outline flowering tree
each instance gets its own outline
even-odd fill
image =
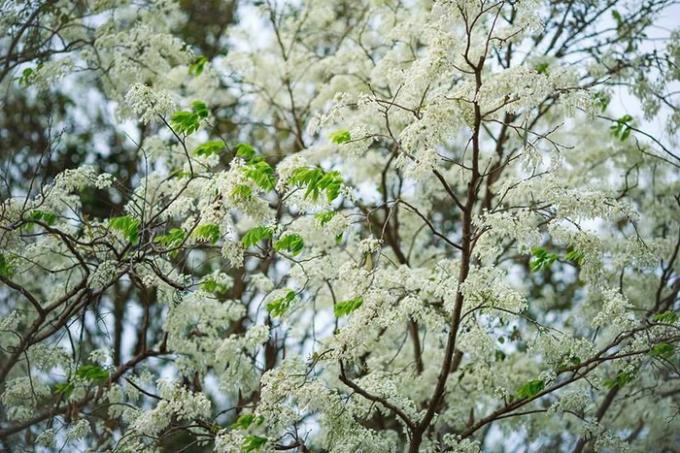
[[[5,148],[0,230],[0,444],[5,450],[182,451],[496,451],[502,448],[550,451],[674,450],[680,442],[679,353],[680,156],[674,151],[680,56],[680,31],[654,36],[656,21],[673,10],[671,0],[542,2],[530,0],[322,0],[291,2],[269,1],[239,4],[240,24],[216,18],[197,29],[198,2],[4,2],[0,82],[5,93],[3,137],[12,137],[9,105],[22,96],[36,109],[32,117],[44,147]],[[60,91],[73,99],[58,113],[40,106]],[[641,107],[626,111],[613,95],[636,99]],[[77,154],[76,164],[54,173],[55,162]]]

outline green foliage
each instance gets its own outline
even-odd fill
[[[241,144],[236,145],[236,156],[241,158],[248,162],[252,160],[256,155],[256,151],[251,145],[243,143],[239,143]]]
[[[611,389],[615,387],[621,388],[626,384],[632,381],[634,377],[634,372],[626,372],[620,371],[615,378],[605,380],[603,384],[607,389]]]
[[[212,155],[216,155],[220,153],[224,148],[224,143],[220,140],[212,140],[214,141],[209,141],[200,145],[193,150],[193,154],[196,156],[201,156],[208,157]]]
[[[321,192],[325,192],[328,202],[335,200],[339,195],[342,184],[342,178],[339,172],[335,171],[326,172],[322,169],[317,167],[301,168],[295,170],[289,182],[295,186],[302,187],[306,186],[305,198],[311,196],[312,200],[317,200]]]
[[[189,74],[195,76],[199,76],[204,70],[205,65],[207,64],[208,60],[205,56],[198,56],[189,66]]]
[[[325,225],[333,219],[337,212],[333,211],[326,211],[315,214],[314,218],[319,222],[321,226]]]
[[[535,69],[537,73],[545,75],[549,74],[548,73],[549,63],[547,63],[543,62],[536,65],[534,68]]]
[[[251,229],[247,231],[241,239],[242,243],[245,247],[249,247],[254,245],[265,239],[271,238],[273,233],[271,227],[259,226]]]
[[[182,244],[186,237],[186,233],[183,229],[179,228],[171,228],[167,234],[163,235],[159,235],[154,238],[154,242],[155,242],[169,249],[173,249],[178,247]]]
[[[65,382],[63,383],[58,383],[54,385],[54,393],[62,395],[66,398],[68,398],[72,393],[75,387],[73,383],[71,382]]]
[[[28,219],[31,221],[39,221],[44,223],[50,226],[55,224],[58,216],[53,213],[40,210],[34,210],[29,214]]]
[[[245,437],[245,438],[243,443],[241,447],[242,451],[247,452],[256,451],[263,447],[266,443],[268,439],[264,437],[262,437],[255,435],[249,435]]]
[[[14,268],[9,260],[4,254],[0,254],[0,277],[9,278],[14,274]]]
[[[274,249],[277,251],[285,250],[292,254],[293,256],[297,256],[302,250],[304,246],[304,242],[301,236],[297,234],[286,234],[274,244]]]
[[[629,137],[632,130],[631,125],[633,119],[630,115],[626,114],[620,118],[615,121],[610,127],[613,136],[621,141],[625,141]]]
[[[671,358],[674,352],[674,346],[668,343],[663,342],[657,344],[653,346],[650,352],[650,355],[657,358],[665,359],[667,360]]]
[[[673,324],[677,322],[678,320],[678,316],[675,312],[671,311],[666,311],[664,312],[658,313],[654,315],[653,319],[657,322],[668,324]]]
[[[140,228],[141,223],[139,219],[134,218],[128,215],[115,217],[109,219],[109,227],[118,231],[132,244],[136,244],[139,240]]]
[[[610,102],[611,98],[611,96],[607,94],[608,93],[601,91],[597,91],[599,92],[594,93],[593,98],[594,101],[597,106],[599,106],[601,111],[604,112],[608,106]]]
[[[231,193],[232,197],[239,200],[248,200],[252,198],[252,190],[250,186],[241,184],[235,186]]]
[[[363,303],[363,296],[358,296],[352,299],[336,303],[334,307],[334,313],[337,318],[348,315],[359,308]]]
[[[578,250],[574,249],[572,249],[565,255],[565,259],[574,263],[578,265],[578,266],[582,266],[585,260],[585,256],[584,253]]]
[[[97,365],[87,364],[89,365],[83,365],[76,370],[76,376],[83,379],[96,383],[103,383],[109,379],[109,372]]]
[[[174,130],[179,134],[189,135],[199,129],[201,119],[208,118],[209,112],[205,103],[197,100],[192,102],[192,111],[179,111],[174,113],[170,122]]]
[[[267,191],[273,190],[276,184],[276,181],[273,168],[268,163],[263,160],[257,160],[255,161],[251,160],[251,163],[242,167],[244,173],[246,177],[252,180],[261,188]]]
[[[256,416],[253,414],[243,414],[238,417],[237,420],[230,426],[234,429],[238,429],[245,430],[249,428],[252,424],[258,425],[262,424],[264,420],[264,416]]]
[[[277,318],[282,316],[288,309],[295,298],[296,294],[293,290],[289,290],[284,297],[280,298],[268,303],[266,306],[267,310],[273,318]]]
[[[35,69],[30,67],[23,69],[21,75],[18,79],[19,84],[24,87],[28,87],[28,86],[32,85],[36,78],[37,71],[43,67],[43,63],[39,63]]]
[[[223,296],[227,294],[229,290],[228,286],[222,283],[217,282],[214,278],[210,277],[206,279],[201,283],[201,289],[209,293],[213,294],[217,296]]]
[[[530,267],[533,272],[541,271],[541,270],[549,268],[553,263],[558,258],[556,254],[549,252],[541,247],[536,247],[531,250],[532,252],[533,258],[530,263]]]
[[[529,381],[521,386],[517,391],[517,395],[520,399],[531,398],[538,394],[545,388],[545,384],[543,380],[538,379],[534,379]]]
[[[349,131],[347,130],[339,130],[330,134],[330,138],[333,143],[337,144],[341,144],[349,142],[351,139],[351,135]]]
[[[218,225],[214,224],[205,224],[197,227],[194,231],[192,235],[197,241],[202,242],[208,242],[214,244],[219,240],[220,236],[220,230]]]

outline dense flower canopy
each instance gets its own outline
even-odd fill
[[[528,451],[676,451],[680,445],[680,153],[676,152],[680,69],[680,32],[662,25],[677,9],[672,0],[608,1],[471,0],[127,1],[8,0],[2,3],[0,50],[2,174],[0,193],[0,447],[7,451],[425,452]]]

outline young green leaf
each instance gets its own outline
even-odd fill
[[[30,221],[40,221],[50,226],[54,224],[57,218],[56,214],[39,210],[35,210],[30,213],[28,217]]]
[[[209,277],[201,283],[201,289],[209,293],[211,293],[217,296],[223,296],[227,294],[229,290],[228,286],[222,283],[218,282],[213,278]]]
[[[163,235],[159,235],[154,238],[154,242],[155,242],[169,249],[173,249],[178,247],[182,244],[186,237],[186,233],[183,229],[179,228],[172,228],[167,234]]]
[[[9,278],[14,274],[14,268],[9,260],[4,254],[0,254],[0,277]]]
[[[289,290],[284,297],[280,298],[268,303],[266,306],[267,310],[273,318],[278,318],[282,316],[288,309],[296,296],[295,292],[293,290]]]
[[[338,197],[343,182],[339,172],[335,171],[326,172],[322,169],[317,167],[307,168],[300,168],[295,170],[289,181],[293,185],[300,187],[306,186],[305,198],[310,197],[316,201],[322,191],[325,191],[327,199],[330,202]]]
[[[83,379],[96,383],[101,383],[109,379],[109,372],[97,365],[87,364],[89,365],[83,365],[76,370],[76,376]]]
[[[140,227],[141,223],[139,219],[134,218],[128,215],[115,217],[109,219],[109,227],[122,233],[123,237],[127,239],[130,243],[135,244],[137,243],[139,239]]]
[[[239,143],[241,144],[236,145],[236,156],[241,158],[248,162],[256,156],[256,151],[251,145],[243,143]]]
[[[238,429],[245,430],[249,428],[251,424],[255,421],[256,417],[254,414],[243,414],[238,417],[237,420],[230,426],[234,429]]]
[[[363,296],[358,296],[352,299],[336,303],[334,307],[334,313],[337,318],[348,315],[359,308],[363,303]]]
[[[605,380],[603,384],[607,389],[611,389],[616,387],[621,388],[626,384],[632,381],[634,374],[633,372],[628,372],[620,371],[615,378]]]
[[[543,380],[538,379],[534,379],[522,385],[517,391],[517,395],[520,399],[531,398],[541,392],[545,388],[545,384]]]
[[[220,236],[220,230],[218,225],[214,224],[205,224],[197,227],[194,231],[192,235],[198,242],[208,242],[214,244],[219,240]]]
[[[62,395],[66,398],[68,398],[72,393],[75,387],[73,383],[69,382],[65,382],[63,383],[59,383],[55,384],[53,388],[55,393],[61,395]]]
[[[654,357],[668,360],[673,356],[674,350],[674,346],[668,343],[663,342],[657,344],[653,346],[649,354]]]
[[[275,189],[276,181],[273,168],[266,162],[261,160],[249,164],[242,167],[244,173],[246,177],[254,181],[258,186],[267,191]]]
[[[304,242],[301,236],[297,234],[287,234],[277,241],[274,245],[274,249],[277,251],[285,250],[289,252],[292,256],[297,256],[302,250],[304,246]]]
[[[212,155],[216,155],[220,153],[224,148],[224,143],[220,140],[216,140],[212,141],[209,141],[200,145],[194,149],[193,154],[200,157],[201,156],[208,157]]]
[[[265,239],[271,238],[273,233],[271,228],[263,226],[258,226],[247,231],[241,239],[242,243],[246,248],[254,245]]]
[[[199,76],[203,71],[205,66],[208,61],[207,57],[202,56],[198,56],[189,66],[189,74],[195,76]]]
[[[632,131],[631,125],[633,118],[627,114],[616,120],[614,124],[610,128],[612,135],[622,141],[625,141],[629,136]]]
[[[534,68],[535,69],[537,73],[545,75],[549,74],[548,73],[549,64],[544,62],[536,65]]]
[[[657,322],[668,324],[673,324],[677,322],[678,320],[678,316],[675,312],[671,311],[666,311],[659,313],[655,314],[653,319]]]
[[[337,144],[341,144],[349,142],[351,139],[351,135],[349,131],[347,130],[339,130],[332,133],[331,132],[330,138],[333,143]]]
[[[197,100],[192,102],[192,111],[178,111],[173,114],[170,121],[172,128],[179,134],[189,135],[196,131],[200,126],[201,119],[208,118],[209,112],[205,103]]]
[[[333,211],[324,211],[326,212],[321,212],[314,215],[315,220],[317,220],[321,226],[325,225],[333,219],[337,212]]]
[[[247,435],[244,440],[241,447],[244,452],[249,452],[256,451],[263,447],[266,443],[268,439],[264,437],[262,437],[255,435]]]
[[[234,198],[238,200],[244,201],[248,200],[252,198],[252,190],[250,186],[241,184],[235,186],[232,190],[231,195]]]
[[[578,250],[574,249],[572,249],[565,255],[565,259],[574,263],[578,265],[578,266],[582,266],[585,260],[585,256],[584,253]]]
[[[548,252],[544,248],[540,247],[536,247],[532,249],[533,260],[531,260],[530,267],[533,272],[536,272],[545,269],[549,268],[553,263],[558,258],[556,254]]]

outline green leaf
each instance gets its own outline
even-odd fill
[[[254,245],[265,239],[271,238],[273,233],[271,227],[259,226],[247,231],[241,239],[242,243],[246,248]]]
[[[204,102],[199,100],[196,100],[191,103],[192,109],[192,111],[196,114],[201,118],[207,118],[209,114],[208,108]]]
[[[332,201],[338,197],[342,186],[342,179],[339,172],[335,171],[325,172],[323,169],[316,167],[310,168],[300,168],[295,170],[289,181],[293,185],[300,187],[307,187],[304,197],[310,197],[316,201],[322,191],[325,191],[328,202]]]
[[[196,76],[200,75],[203,71],[205,66],[209,59],[203,56],[198,56],[189,66],[189,71],[188,71],[190,75]]]
[[[347,130],[339,130],[332,133],[331,132],[330,138],[333,143],[337,144],[341,144],[349,142],[351,139],[351,135],[349,131]]]
[[[30,213],[28,217],[30,221],[40,221],[50,226],[54,224],[57,218],[56,214],[39,210],[35,210]]]
[[[289,290],[284,297],[280,298],[268,303],[266,306],[267,310],[273,318],[278,318],[282,316],[288,309],[295,298],[296,294],[293,290]]]
[[[243,166],[242,169],[246,177],[254,181],[258,186],[267,191],[275,189],[276,181],[273,168],[269,164],[262,160]]]
[[[575,249],[571,249],[565,256],[565,259],[574,263],[580,266],[582,266],[584,262],[585,258],[585,256],[582,252]]]
[[[220,230],[218,225],[214,224],[205,224],[197,227],[194,231],[192,235],[197,241],[202,242],[209,242],[215,244],[219,240],[220,236]]]
[[[109,226],[113,229],[119,231],[130,243],[135,244],[137,243],[139,239],[140,227],[141,223],[139,219],[134,218],[128,215],[115,217],[109,219]]]
[[[535,66],[534,69],[535,69],[537,73],[546,75],[548,74],[548,70],[549,64],[544,62],[545,63],[540,63]]]
[[[678,316],[675,312],[671,311],[666,311],[659,313],[655,314],[653,319],[658,322],[662,323],[671,324],[675,324],[678,320]]]
[[[534,247],[532,251],[533,258],[530,264],[530,269],[534,272],[549,268],[553,263],[558,258],[556,254],[548,252],[544,248],[540,247]]]
[[[236,156],[248,161],[252,160],[256,155],[256,151],[251,145],[243,143],[239,143],[241,144],[236,145]]]
[[[674,352],[674,346],[668,343],[662,342],[654,345],[650,352],[651,356],[658,358],[666,359],[667,360],[671,358]]]
[[[626,114],[620,118],[615,121],[610,127],[613,136],[624,142],[629,136],[632,130],[631,125],[633,119],[630,115]]]
[[[155,242],[167,248],[172,249],[179,247],[182,244],[186,237],[186,233],[183,229],[179,228],[172,228],[167,234],[163,235],[159,235],[154,238],[154,242]]]
[[[102,383],[109,379],[109,372],[97,365],[84,365],[78,368],[76,372],[76,376],[82,379],[97,383]]]
[[[595,104],[599,106],[601,111],[604,112],[608,106],[610,102],[611,98],[607,93],[602,91],[597,91],[599,92],[594,93],[593,98]]]
[[[267,438],[254,435],[249,435],[245,437],[245,438],[243,443],[241,447],[244,452],[249,452],[258,450],[265,445],[268,440]]]
[[[292,254],[293,256],[297,256],[302,250],[304,246],[304,242],[301,236],[297,234],[287,234],[277,241],[274,245],[274,249],[277,251],[285,250]]]
[[[58,383],[54,385],[54,393],[62,395],[66,398],[68,398],[72,393],[75,387],[73,383],[69,382],[65,382],[63,383]]]
[[[326,212],[321,212],[314,215],[314,218],[318,221],[321,226],[325,225],[333,219],[337,212],[333,211],[324,211]]]
[[[216,155],[220,153],[224,148],[224,143],[220,140],[215,140],[213,141],[209,141],[196,147],[192,153],[196,156],[203,156],[208,157],[212,155]]]
[[[208,117],[209,112],[205,103],[197,100],[192,102],[192,111],[178,111],[173,114],[170,121],[171,125],[175,131],[180,134],[189,135],[196,131],[200,126],[200,120]]]
[[[337,318],[348,315],[359,308],[363,303],[363,296],[358,296],[352,299],[336,303],[334,307],[334,313]]]
[[[626,372],[620,371],[614,379],[608,379],[604,381],[603,385],[608,389],[612,389],[616,387],[619,388],[632,381],[634,374],[633,372]]]
[[[226,295],[229,290],[228,286],[222,283],[217,282],[214,278],[209,277],[201,283],[201,289],[209,293],[215,294],[217,296],[222,296]]]
[[[236,199],[244,201],[252,198],[252,190],[250,186],[241,184],[235,186],[231,193],[232,197]]]
[[[10,278],[14,273],[14,268],[8,258],[6,258],[4,254],[0,254],[0,276],[6,278]]]
[[[543,380],[538,379],[534,379],[526,383],[520,387],[517,391],[517,395],[520,399],[531,398],[541,392],[545,388],[545,384]]]
[[[245,430],[249,428],[252,423],[256,420],[256,416],[253,414],[244,414],[239,416],[235,422],[230,426],[234,429],[240,429]]]

